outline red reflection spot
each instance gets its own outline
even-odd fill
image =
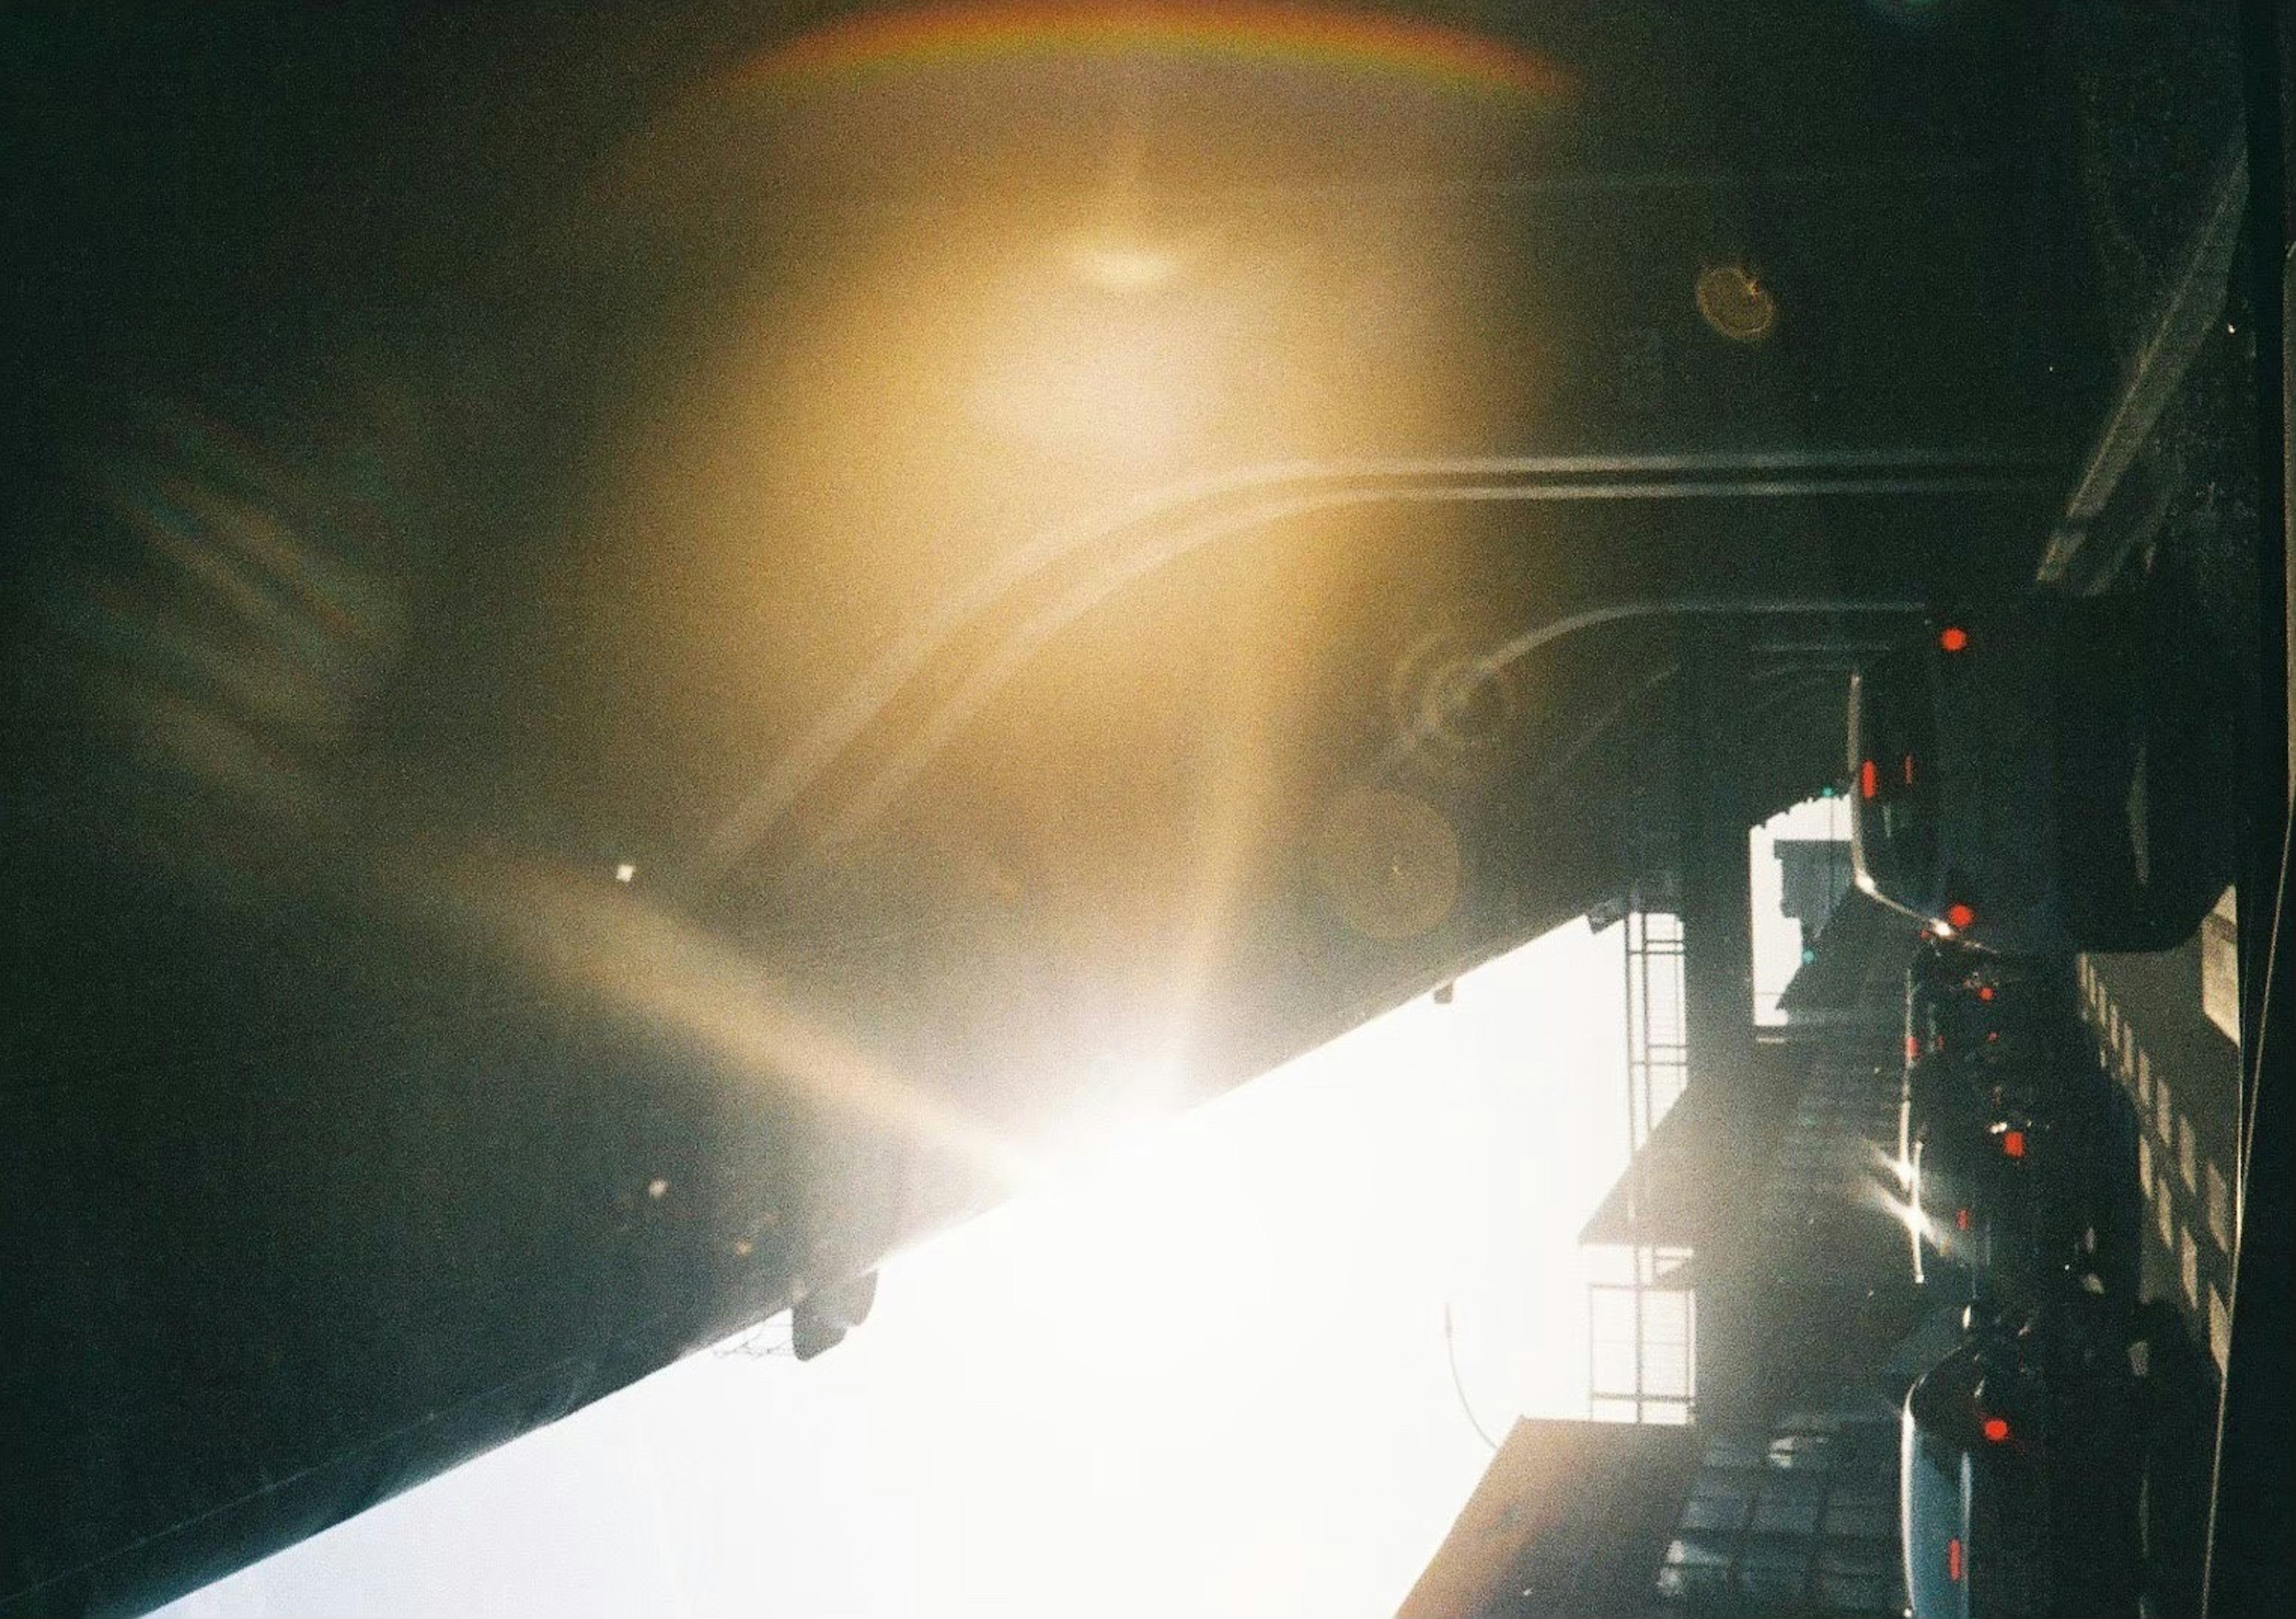
[[[1974,921],[1974,912],[1972,908],[1964,903],[1956,902],[1948,908],[1946,920],[1956,929],[1966,929]]]
[[[1967,1231],[1971,1226],[1971,1219],[1970,1211],[1965,1207],[1956,1209],[1956,1226],[1958,1231]]]
[[[1964,1572],[1964,1557],[1963,1543],[1959,1537],[1954,1537],[1948,1540],[1948,1568],[1949,1580],[1957,1582],[1962,1580]]]
[[[1995,999],[1996,992],[1994,987],[1990,985],[1984,985],[1980,986],[1977,993],[1980,1000],[1985,1002],[1990,1002]]]
[[[2010,1436],[2010,1426],[2005,1419],[1997,1416],[1988,1418],[1984,1420],[1981,1430],[1986,1440],[1992,1443],[2003,1443]]]
[[[1862,797],[1870,800],[1878,795],[1878,773],[1874,762],[1869,759],[1862,763],[1860,772],[1860,788]]]
[[[2026,1145],[2025,1133],[2021,1130],[2013,1129],[2005,1132],[2002,1138],[2003,1149],[2005,1155],[2013,1158],[2021,1158],[2025,1156]]]
[[[1920,1054],[1919,1042],[1916,1036],[1908,1033],[1905,1039],[1906,1059],[1910,1063],[1917,1060]]]
[[[1915,783],[1915,762],[1912,755],[1905,755],[1902,761],[1902,773],[1905,784],[1910,786]]]
[[[1969,643],[1969,637],[1965,629],[1957,626],[1945,627],[1939,638],[1940,649],[1948,653],[1956,653],[1964,650]]]

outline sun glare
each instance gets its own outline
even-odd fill
[[[1579,1418],[1587,1410],[1587,1291],[1577,1231],[1622,1167],[1623,980],[1619,937],[1575,923],[1459,979],[1447,1004],[1424,995],[1231,1094],[1160,1124],[1126,1128],[1115,1114],[1078,1120],[1051,1169],[1010,1204],[891,1263],[875,1320],[824,1363],[899,1406],[903,1454],[966,1456],[964,1485],[938,1530],[967,1543],[965,1600],[1013,1613],[1071,1611],[1078,1582],[1135,1559],[1143,1540],[1188,1553],[1141,1577],[1113,1611],[1386,1612],[1406,1588],[1489,1459],[1460,1402],[1496,1432],[1520,1413]],[[1170,1067],[1111,1058],[1147,1117]],[[1300,1513],[1319,1556],[1293,1564],[1267,1552]],[[1447,1318],[1460,1388],[1446,1366]]]
[[[1182,265],[1178,254],[1168,249],[1102,237],[1078,241],[1071,250],[1070,263],[1083,280],[1115,291],[1146,291],[1167,284],[1178,274]]]

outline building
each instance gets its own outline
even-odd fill
[[[1780,838],[1772,846],[1782,869],[1781,913],[1800,923],[1806,939],[1813,938],[1824,930],[1837,904],[1850,889],[1850,856],[1847,839]]]
[[[1932,1315],[1912,1284],[1906,1232],[1889,1199],[1899,1081],[1902,972],[1912,936],[1892,914],[1856,895],[1835,910],[1784,999],[1786,1026],[1710,1069],[1676,1026],[1629,1030],[1630,1058],[1654,1051],[1683,1067],[1655,1083],[1646,1063],[1630,1062],[1627,1112],[1641,1122],[1633,1161],[1580,1232],[1597,1271],[1590,1288],[1589,1422],[1520,1424],[1401,1612],[1414,1619],[1563,1615],[1895,1615],[1903,1604],[1897,1551],[1896,1399],[1923,1365]],[[1629,1020],[1668,995],[1635,993],[1636,978],[1685,973],[1699,947],[1666,920],[1628,915]],[[1568,1465],[1580,1493],[1567,1512],[1548,1499],[1555,1469]]]
[[[1700,1437],[1683,1427],[1523,1419],[1511,1428],[1483,1479],[1398,1613],[1398,1619],[1534,1619],[1658,1615],[1650,1567],[1641,1551],[1654,1538],[1664,1540],[1698,1462]]]

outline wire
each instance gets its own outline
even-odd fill
[[[1470,1402],[1460,1375],[1455,1347],[1452,1304],[1447,1300],[1442,1312],[1447,1364],[1460,1407],[1468,1423],[1493,1453],[1496,1453],[1501,1448],[1499,1443],[1493,1439],[1479,1419]]]

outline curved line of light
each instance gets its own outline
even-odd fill
[[[1725,478],[1693,487],[1662,478],[1665,473],[1803,473],[1833,466],[1892,470],[1899,477],[1825,486],[1823,493],[1903,493],[1912,479],[1923,489],[1945,487],[1913,476],[1925,469],[1995,465],[2005,471],[2025,463],[2015,456],[1980,458],[1912,451],[1822,457],[1795,452],[1737,454],[1392,458],[1348,462],[1291,461],[1185,480],[1138,495],[1110,511],[1049,528],[980,574],[879,658],[774,765],[722,826],[710,852],[720,872],[756,846],[837,756],[849,748],[936,654],[1018,586],[1078,552],[1119,537],[1129,529],[1217,501],[1296,485],[1395,482],[1416,490],[1417,498],[1455,498],[1431,486],[1439,478],[1649,477],[1649,483],[1548,486],[1554,492],[1521,498],[1647,498],[1685,495],[1754,495],[1809,492],[1808,486],[1783,477],[1765,483]],[[1976,488],[2002,487],[1981,475],[1966,482]],[[1243,526],[1247,527],[1289,514],[1290,507]]]
[[[1347,507],[1413,501],[1501,502],[1598,498],[1727,497],[1808,492],[1803,484],[1700,483],[1465,485],[1336,489],[1285,497],[1198,524],[1124,556],[1028,619],[922,724],[909,743],[851,801],[816,847],[816,857],[832,854],[873,821],[1035,655],[1078,618],[1131,582],[1213,542],[1284,519]],[[1480,666],[1494,674],[1556,640],[1600,625],[1639,617],[1919,611],[1917,601],[1855,602],[1790,601],[1635,601],[1585,610],[1521,634],[1484,657]],[[1826,485],[1826,493],[1903,493],[1905,479],[1864,479]],[[1414,742],[1427,725],[1423,716],[1414,723]]]

